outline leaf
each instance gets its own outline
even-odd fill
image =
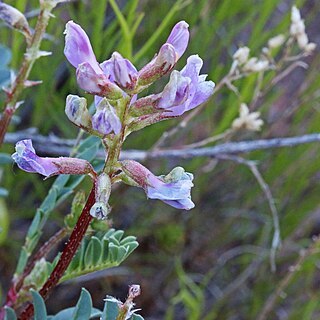
[[[37,210],[36,214],[30,226],[27,234],[27,238],[31,238],[38,232],[39,228],[40,221],[41,221],[42,212],[39,208],[39,210]]]
[[[90,294],[86,289],[82,288],[82,291],[79,299],[72,315],[72,320],[87,320],[90,318],[92,306],[92,302]]]
[[[10,49],[2,45],[0,45],[0,66],[3,67],[8,65],[11,59],[11,53]]]
[[[124,231],[122,230],[118,230],[114,232],[113,237],[117,239],[119,242],[120,244],[120,241],[124,233]]]
[[[75,309],[75,307],[71,307],[73,308],[68,308],[61,311],[57,314],[55,316],[51,316],[48,320],[70,320],[72,316]],[[90,316],[90,319],[100,317],[102,313],[99,309],[93,308],[92,308]]]
[[[108,259],[113,262],[116,261],[117,261],[118,251],[118,246],[114,245],[113,243],[109,243],[109,252]]]
[[[85,251],[84,262],[86,267],[89,266],[94,266],[98,264],[100,260],[102,250],[102,246],[100,240],[96,237],[93,236],[90,240],[86,252]]]
[[[25,247],[22,247],[19,258],[16,270],[17,275],[22,273],[27,262],[28,256],[28,254]]]
[[[40,294],[32,289],[31,288],[31,293],[33,298],[34,312],[34,320],[43,320],[47,319],[47,313],[44,301]]]
[[[76,254],[73,258],[67,270],[67,272],[71,273],[76,270],[76,269],[81,268],[82,258],[84,254],[85,248],[84,243],[82,242],[79,249],[78,250]]]
[[[4,320],[17,320],[16,314],[15,313],[13,309],[9,307],[5,307],[5,316]]]
[[[109,229],[106,233],[99,232],[94,236],[85,238],[82,243],[79,250],[76,254],[61,280],[59,281],[61,282],[89,273],[117,266],[127,258],[130,254],[138,245],[135,237],[130,236],[121,240],[123,234],[122,230]],[[121,246],[119,239],[124,243]]]
[[[119,307],[117,302],[116,301],[112,301],[108,298],[107,298],[105,303],[104,308],[102,315],[101,320],[116,320],[117,316],[119,312]],[[112,298],[110,299],[114,299],[114,300],[116,299]]]
[[[137,241],[136,240],[136,237],[134,236],[128,236],[126,237],[119,242],[121,243],[119,244],[124,245],[128,243]]]
[[[42,203],[39,209],[45,212],[48,211],[52,211],[50,210],[54,209],[57,199],[58,194],[56,189],[54,187],[52,190],[51,188],[47,196],[43,202]]]

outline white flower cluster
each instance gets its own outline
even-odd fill
[[[263,120],[259,118],[260,116],[260,112],[254,112],[250,113],[250,111],[248,107],[245,103],[241,103],[239,111],[239,117],[234,120],[232,124],[232,129],[237,130],[242,129],[246,129],[250,131],[260,131],[263,124]]]
[[[305,51],[307,52],[311,52],[316,48],[316,44],[309,41],[308,37],[305,31],[305,26],[304,21],[301,17],[301,15],[299,9],[295,6],[292,7],[291,16],[291,20],[290,33],[296,40],[300,49]]]
[[[238,67],[241,67],[241,70],[248,73],[264,71],[265,70],[269,67],[269,61],[265,60],[261,60],[256,57],[253,57],[249,58],[250,50],[248,47],[244,46],[245,47],[240,47],[234,54],[232,59],[236,62]]]

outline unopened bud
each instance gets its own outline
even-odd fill
[[[146,86],[152,83],[160,78],[167,73],[173,68],[176,63],[177,59],[175,48],[170,44],[166,42],[161,48],[157,56],[153,60],[140,70],[138,84],[141,86]]]
[[[97,202],[91,207],[90,211],[90,215],[95,218],[99,220],[103,220],[107,219],[107,217],[111,210],[109,205],[101,202]]]
[[[284,42],[285,40],[285,36],[282,34],[280,34],[276,36],[270,39],[269,39],[268,43],[268,47],[271,49],[280,47]]]
[[[241,47],[234,53],[233,58],[235,60],[241,65],[248,61],[248,57],[249,57],[250,50],[249,48],[245,46],[246,47]]]
[[[123,97],[123,91],[117,86],[108,80],[107,76],[103,74],[96,72],[89,62],[84,62],[78,66],[77,71],[77,80],[79,87],[91,94],[99,95],[100,96],[104,96],[110,99],[119,99]]]
[[[28,38],[30,38],[31,34],[28,22],[27,22],[26,18],[20,11],[13,7],[4,3],[0,2],[0,19],[1,19],[7,24],[13,28],[18,30],[24,34]]]
[[[138,77],[138,73],[136,69],[133,65],[129,60],[122,57],[119,53],[115,52],[114,52],[112,56],[112,57],[114,61],[114,70],[115,80],[116,82],[121,88],[129,90],[133,90],[135,88],[137,81]]]
[[[295,6],[293,6],[291,10],[291,21],[294,23],[299,22],[301,19],[301,15],[299,9]]]
[[[129,288],[129,292],[128,297],[132,299],[133,299],[140,295],[141,294],[141,290],[140,285],[130,285]]]
[[[245,103],[241,103],[239,111],[239,117],[234,120],[232,124],[232,128],[235,130],[244,129],[246,129],[250,131],[257,131],[261,130],[261,126],[263,125],[263,120],[260,119],[260,113],[258,112],[254,112],[250,113],[250,111],[248,107]]]
[[[268,68],[269,64],[270,63],[266,60],[257,60],[259,59],[255,57],[251,57],[243,67],[243,71],[248,72],[259,72],[264,70]]]
[[[102,220],[106,219],[111,210],[110,206],[108,204],[109,199],[111,191],[111,182],[110,177],[105,173],[101,173],[97,178],[95,188],[95,204],[91,207],[90,211],[90,215],[100,220]]]
[[[104,98],[100,102],[96,107],[96,111],[92,118],[92,128],[101,134],[106,135],[111,133],[112,132],[116,133],[114,134],[119,134],[121,131],[122,126],[120,120],[117,115],[113,107],[108,101],[108,100]]]
[[[91,122],[91,117],[88,111],[87,106],[87,102],[85,98],[77,96],[78,95],[68,95],[66,101],[65,112],[69,120],[78,126],[85,129],[87,128],[91,128],[92,127]]]
[[[307,45],[309,41],[308,37],[306,33],[300,33],[302,34],[298,34],[297,38],[297,42],[300,49],[305,49],[305,48]]]
[[[314,43],[311,42],[307,44],[304,49],[305,49],[306,52],[310,53],[315,50],[315,49],[317,45]]]

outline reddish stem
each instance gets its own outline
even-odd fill
[[[50,276],[39,292],[41,296],[45,299],[48,297],[54,287],[56,286],[66,270],[75,254],[81,242],[92,219],[92,217],[90,214],[90,210],[95,202],[95,187],[93,187],[88,198],[85,206],[79,218],[75,227],[72,232],[68,241],[56,266],[52,272]],[[19,320],[29,320],[33,316],[34,310],[32,303],[29,303],[20,315]]]
[[[0,146],[2,145],[4,138],[4,137],[6,133],[12,117],[14,112],[14,110],[10,108],[11,109],[7,108],[8,109],[5,109],[0,120]]]

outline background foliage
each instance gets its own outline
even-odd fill
[[[277,255],[277,272],[271,273],[269,255],[273,233],[271,216],[267,201],[256,180],[248,168],[232,162],[209,159],[196,159],[179,162],[187,171],[195,173],[195,187],[192,195],[197,208],[187,213],[178,211],[158,201],[147,201],[141,190],[121,186],[113,194],[111,200],[113,225],[137,237],[141,245],[121,267],[94,274],[59,286],[48,303],[49,314],[54,314],[63,308],[75,304],[79,295],[79,288],[84,285],[91,293],[95,305],[102,310],[105,293],[124,298],[129,283],[141,283],[143,295],[135,300],[146,319],[256,319],[267,299],[278,287],[303,248],[310,244],[312,236],[319,233],[320,221],[319,198],[320,186],[319,182],[320,156],[317,143],[292,148],[250,153],[247,158],[259,160],[259,167],[275,198],[281,224],[282,246]],[[204,69],[212,80],[219,82],[230,68],[233,53],[239,45],[248,45],[254,54],[258,54],[269,38],[289,30],[290,8],[294,3],[301,8],[311,41],[320,43],[320,36],[318,27],[320,3],[314,0],[291,1],[287,0],[209,0],[169,1],[141,0],[117,1],[119,12],[112,1],[102,0],[82,0],[59,6],[55,11],[56,18],[51,20],[42,49],[54,52],[52,56],[40,59],[33,69],[31,77],[44,83],[26,92],[25,101],[12,128],[16,130],[36,126],[42,134],[54,133],[64,138],[76,138],[77,132],[64,115],[65,96],[70,93],[83,95],[76,86],[74,72],[63,56],[63,33],[65,22],[71,19],[83,26],[90,36],[98,60],[103,61],[116,49],[126,57],[131,57],[138,68],[144,65],[154,54],[166,38],[175,22],[185,19],[190,25],[191,39],[187,52],[179,62],[178,69],[183,66],[187,55],[198,53],[205,62]],[[297,70],[268,93],[258,105],[266,124],[261,132],[238,135],[235,140],[297,135],[319,131],[320,116],[319,111],[319,51],[307,60],[311,67],[306,71]],[[1,226],[7,231],[6,222],[10,218],[10,240],[0,238],[0,278],[3,290],[7,289],[23,238],[36,208],[44,198],[53,181],[42,181],[40,177],[17,170],[10,164],[5,164],[2,179],[2,186],[11,191],[6,198],[0,198]],[[255,88],[256,74],[236,82],[242,100],[226,88],[212,97],[203,112],[186,128],[167,144],[177,147],[226,130],[237,115],[240,102],[250,102]],[[272,319],[317,319],[320,313],[318,255],[313,255],[305,261],[273,308]],[[165,130],[175,125],[179,119],[157,124],[133,135],[126,143],[126,148],[149,149]],[[1,25],[1,45],[12,49],[10,67],[15,70],[19,66],[24,48],[23,36]],[[43,235],[43,242],[59,228],[70,207],[70,200],[60,205],[53,213]],[[38,0],[13,0],[8,2],[27,14],[31,26],[38,7]],[[172,160],[157,160],[147,165],[155,173],[167,172],[178,163]],[[0,46],[1,54],[9,59],[11,55]],[[0,68],[7,68],[7,60],[1,60]],[[14,147],[7,144],[5,151],[12,152]]]

